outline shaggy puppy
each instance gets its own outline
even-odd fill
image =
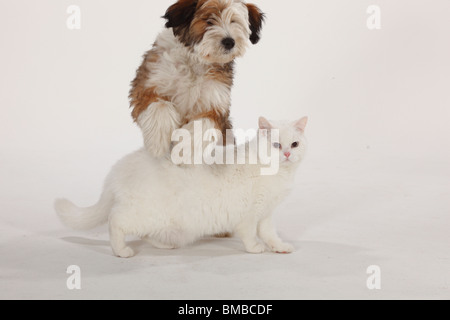
[[[163,157],[170,151],[172,131],[182,127],[193,131],[193,121],[201,121],[204,130],[215,128],[224,133],[233,127],[230,120],[231,90],[233,83],[233,71],[235,58],[243,56],[249,42],[255,44],[259,41],[264,15],[255,5],[245,3],[240,0],[180,0],[168,9],[164,17],[167,21],[165,30],[158,37],[151,50],[147,52],[134,80],[130,94],[132,116],[142,131],[146,148],[155,157]]]

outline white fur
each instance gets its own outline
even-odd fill
[[[205,77],[211,69],[211,65],[200,59],[198,55],[194,54],[174,36],[172,30],[168,29],[163,31],[157,38],[155,46],[162,52],[159,61],[155,63],[148,63],[148,69],[152,71],[146,84],[147,87],[156,87],[158,95],[172,97],[172,101],[175,105],[182,119],[189,113],[200,113],[210,111],[212,106],[218,108],[221,112],[226,112],[231,104],[231,88],[220,82]]]
[[[180,127],[180,119],[179,114],[172,103],[165,101],[158,101],[140,115],[137,122],[142,129],[144,136],[144,144],[147,150],[157,157],[161,157],[167,154],[170,151],[171,137],[173,131]],[[161,143],[153,143],[155,140]]]
[[[291,188],[295,171],[304,155],[306,142],[302,131],[295,127],[294,123],[289,123],[280,127],[281,142],[289,144],[298,140],[302,146],[291,150],[294,156],[289,160],[283,159],[278,175],[272,176],[260,176],[260,165],[234,165],[178,167],[165,158],[157,159],[153,157],[144,149],[127,156],[115,166],[106,181],[104,192],[98,205],[85,209],[78,208],[66,200],[57,200],[55,207],[62,221],[71,228],[88,229],[105,222],[109,218],[110,239],[114,254],[120,257],[130,257],[134,255],[133,250],[125,244],[125,235],[134,235],[144,238],[160,248],[175,248],[187,245],[205,236],[227,233],[235,233],[244,243],[246,250],[251,253],[261,253],[268,247],[271,251],[286,253],[293,252],[293,246],[282,242],[276,232],[271,219],[273,211]],[[275,148],[272,152],[281,152]]]

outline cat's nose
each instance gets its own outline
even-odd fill
[[[289,158],[291,155],[291,153],[289,152],[285,152],[284,154],[286,158]]]

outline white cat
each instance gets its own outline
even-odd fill
[[[114,254],[124,258],[133,257],[134,251],[126,245],[125,239],[126,235],[135,235],[147,240],[157,248],[172,249],[190,244],[203,237],[219,234],[232,233],[239,237],[243,242],[247,251],[251,253],[261,253],[267,249],[279,253],[292,253],[295,247],[282,241],[277,234],[272,221],[272,214],[275,208],[287,194],[293,182],[296,171],[306,152],[306,140],[304,134],[308,119],[306,117],[294,122],[270,122],[260,117],[260,129],[265,130],[278,129],[280,140],[271,144],[272,152],[279,152],[280,166],[278,174],[271,176],[263,176],[259,173],[262,165],[207,165],[183,167],[174,165],[169,159],[155,159],[143,149],[126,157],[115,166],[106,181],[104,191],[98,203],[90,208],[79,208],[67,200],[61,199],[55,201],[55,209],[64,224],[75,229],[90,229],[105,223],[109,222],[110,240]]]

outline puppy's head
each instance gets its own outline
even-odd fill
[[[264,19],[264,15],[257,6],[250,4],[246,4],[240,0],[180,0],[168,9],[164,17],[167,21],[166,28],[173,28],[173,32],[184,45],[191,48],[201,59],[209,63],[227,63],[233,61],[236,57],[244,56],[249,40],[255,45],[260,39],[260,33]]]

